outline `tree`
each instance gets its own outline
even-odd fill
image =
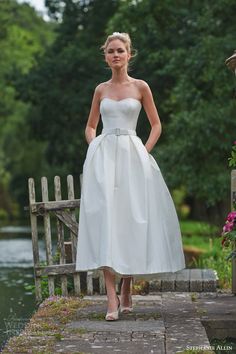
[[[180,1],[177,5],[174,1],[159,2],[147,0],[141,2],[127,1],[121,3],[119,9],[109,23],[108,29],[109,33],[119,26],[121,30],[129,31],[134,38],[140,54],[136,61],[136,72],[149,82],[153,89],[160,114],[163,124],[163,135],[154,152],[162,167],[169,186],[173,188],[184,184],[187,189],[187,193],[195,200],[200,200],[202,207],[207,209],[211,206],[215,206],[225,200],[229,194],[229,173],[227,169],[227,159],[234,136],[236,126],[235,113],[235,102],[231,98],[232,83],[231,74],[224,65],[225,58],[232,54],[235,45],[233,36],[236,26],[233,14],[236,10],[236,3],[231,0],[224,0],[213,3],[209,0],[202,3],[195,1]],[[143,17],[146,21],[139,21]],[[123,22],[124,18],[129,20]]]
[[[57,38],[52,46],[38,62],[38,66],[33,68],[18,84],[27,89],[21,90],[21,98],[26,102],[31,102],[33,106],[28,115],[31,133],[37,141],[46,143],[45,158],[51,168],[43,171],[38,170],[37,174],[47,173],[50,177],[56,174],[62,175],[70,173],[78,176],[81,172],[87,147],[85,140],[84,132],[94,89],[106,71],[99,46],[105,34],[105,30],[108,19],[114,14],[117,6],[117,1],[103,2],[97,0],[76,2],[71,0],[63,1],[64,5],[61,9],[61,16],[57,11],[55,15],[62,18],[57,34]],[[49,10],[60,9],[61,2],[55,0],[52,2],[48,2]]]
[[[26,160],[28,152],[31,151],[31,156],[35,158],[34,151],[37,155],[38,146],[35,145],[31,138],[25,145],[28,129],[25,118],[29,108],[29,103],[24,103],[17,98],[17,91],[15,85],[15,81],[19,76],[27,73],[32,66],[36,65],[37,56],[41,56],[46,46],[53,42],[54,34],[51,27],[55,25],[45,23],[28,4],[19,4],[14,0],[0,1],[0,90],[1,94],[0,99],[0,147],[1,151],[0,162],[0,174],[1,178],[0,193],[2,197],[0,203],[0,209],[5,209],[8,215],[14,215],[15,204],[13,204],[13,200],[17,197],[19,198],[27,190],[22,186],[26,185],[26,180],[18,179],[23,166],[20,162],[33,166],[34,165],[34,158]],[[11,192],[10,182],[14,182]],[[27,169],[23,172],[27,175]],[[27,200],[25,195],[24,200]],[[30,150],[28,149],[30,144]]]
[[[84,132],[94,88],[98,83],[107,79],[109,72],[105,67],[99,48],[106,36],[114,31],[129,32],[138,51],[138,55],[134,60],[132,76],[146,80],[151,86],[163,126],[163,133],[153,153],[161,167],[169,187],[174,188],[184,184],[192,201],[200,201],[202,206],[207,210],[211,207],[221,205],[229,193],[229,173],[227,169],[227,159],[234,136],[235,126],[235,101],[230,99],[233,82],[232,75],[226,68],[224,62],[226,57],[232,54],[234,47],[235,22],[234,17],[236,6],[234,0],[221,0],[214,3],[209,0],[203,3],[195,0],[166,1],[146,0],[107,1],[91,0],[82,1],[68,0],[51,0],[46,2],[52,17],[56,24],[56,39],[43,55],[36,58],[35,65],[17,81],[16,88],[20,99],[28,105],[26,139],[32,141],[37,159],[43,162],[38,167],[32,162],[26,172],[20,169],[23,159],[18,165],[17,170],[10,169],[12,175],[17,176],[12,179],[13,183],[24,180],[29,173],[34,177],[44,174],[48,176],[71,173],[77,176],[81,173],[87,147],[85,141]],[[138,133],[145,142],[149,132],[149,126],[142,113],[138,126]],[[98,128],[99,135],[101,123]]]

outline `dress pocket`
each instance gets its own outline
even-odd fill
[[[148,152],[149,157],[152,167],[153,167],[157,170],[160,171],[160,169],[154,157],[149,153]]]
[[[89,144],[89,146],[95,142],[97,140],[98,136],[94,137],[96,138],[93,138]]]

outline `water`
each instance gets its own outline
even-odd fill
[[[25,289],[25,286],[34,284],[32,249],[32,245],[30,232],[30,228],[26,227],[7,227],[3,228],[0,228],[0,350],[9,337],[17,333],[20,328],[25,324],[27,319],[29,319],[36,308],[35,297],[32,292]],[[43,243],[39,242],[41,257],[43,260],[45,254],[44,250]]]

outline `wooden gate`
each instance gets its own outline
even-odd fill
[[[48,285],[49,295],[55,295],[55,277],[60,275],[61,292],[64,296],[68,295],[68,281],[67,276],[71,275],[73,278],[74,291],[75,295],[81,295],[81,273],[75,271],[76,251],[78,228],[78,223],[76,219],[76,213],[80,204],[80,199],[75,199],[73,176],[68,174],[67,179],[67,199],[62,201],[61,182],[59,175],[54,177],[54,192],[55,200],[49,201],[48,181],[46,177],[41,177],[41,192],[42,200],[39,202],[36,201],[36,196],[35,183],[33,178],[29,178],[28,182],[29,194],[29,206],[32,236],[33,256],[35,276],[35,293],[37,301],[42,301],[42,296],[41,281],[43,276],[48,276]],[[105,294],[105,286],[103,272],[98,270],[97,272],[86,272],[86,293],[90,295],[93,294],[93,278],[99,278],[99,290],[101,294]],[[42,241],[44,247],[46,252],[46,259],[40,254],[39,241]],[[39,221],[43,222],[43,237],[39,239]],[[52,242],[52,236],[56,233],[57,246],[55,251]],[[65,238],[65,226],[69,232],[67,240]],[[55,232],[53,232],[52,224],[53,220],[55,225]],[[79,182],[82,182],[82,174]]]

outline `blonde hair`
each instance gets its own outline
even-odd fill
[[[132,46],[131,39],[128,33],[122,32],[113,32],[112,34],[108,36],[104,44],[100,47],[104,52],[105,54],[107,47],[111,41],[117,39],[121,40],[124,44],[128,53],[130,53],[132,57],[136,55],[136,51]]]

